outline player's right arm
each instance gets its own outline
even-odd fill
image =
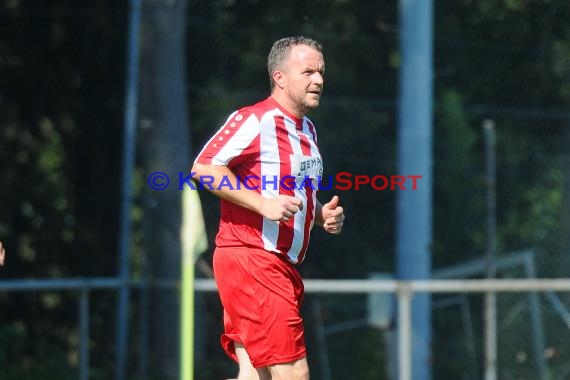
[[[278,221],[287,221],[294,216],[295,213],[304,208],[301,200],[292,196],[280,195],[274,198],[266,198],[256,191],[238,186],[238,180],[233,172],[225,165],[210,165],[195,163],[191,170],[195,178],[213,178],[212,187],[205,187],[215,195],[223,199],[260,214],[269,220]],[[231,186],[219,186],[222,180],[226,183],[231,183]]]

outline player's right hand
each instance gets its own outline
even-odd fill
[[[277,221],[289,221],[298,211],[303,210],[303,204],[301,200],[292,196],[282,195],[278,195],[277,197],[271,198],[264,198],[261,205],[260,212],[261,215],[270,220]]]

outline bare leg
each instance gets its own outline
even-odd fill
[[[267,367],[271,375],[271,379],[276,380],[309,380],[309,371],[308,364],[306,358],[303,358],[296,361],[289,363],[269,366]]]
[[[260,368],[258,369],[254,368],[247,352],[242,344],[235,343],[235,348],[236,354],[238,358],[239,364],[239,374],[237,380],[271,380],[271,376],[266,368]]]

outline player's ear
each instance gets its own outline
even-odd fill
[[[276,86],[277,86],[282,89],[283,89],[285,85],[284,74],[283,72],[279,70],[275,70],[272,75],[273,80]]]

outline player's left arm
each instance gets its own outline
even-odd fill
[[[339,234],[341,231],[345,217],[343,207],[339,206],[339,197],[335,195],[328,203],[322,204],[317,200],[315,212],[315,224],[322,226],[326,232],[333,234]]]
[[[5,253],[5,248],[3,246],[1,240],[0,242],[0,265],[1,267],[4,263]]]

